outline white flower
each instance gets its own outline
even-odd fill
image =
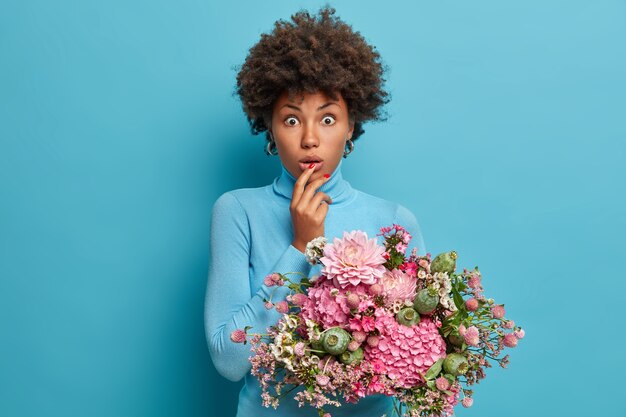
[[[318,259],[323,255],[324,248],[328,240],[323,236],[319,236],[308,242],[306,246],[305,253],[304,253],[308,263],[312,265],[316,265],[318,263]]]

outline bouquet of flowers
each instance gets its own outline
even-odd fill
[[[415,248],[408,257],[405,253],[411,236],[400,224],[382,228],[378,235],[384,238],[383,246],[360,230],[345,232],[342,239],[335,238],[331,245],[321,236],[308,243],[306,253],[309,264],[323,264],[320,276],[291,281],[288,273],[274,272],[265,277],[265,285],[272,287],[287,285],[291,292],[285,299],[275,303],[265,299],[267,309],[275,308],[282,316],[276,325],[269,328],[266,334],[248,333],[250,327],[236,330],[230,335],[233,342],[246,343],[250,338],[252,373],[261,382],[263,406],[277,408],[281,398],[297,387],[305,387],[293,397],[300,405],[309,404],[318,409],[320,417],[329,417],[324,407],[341,405],[339,398],[347,402],[356,402],[367,395],[382,394],[393,397],[395,414],[399,416],[452,416],[459,401],[467,408],[473,404],[473,390],[469,388],[485,376],[485,368],[492,367],[491,360],[506,368],[510,356],[499,357],[505,347],[512,348],[524,337],[524,330],[505,317],[504,305],[484,296],[479,267],[456,274],[457,254],[453,251],[440,254],[431,260],[430,253],[419,257]]]

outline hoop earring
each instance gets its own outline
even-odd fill
[[[348,139],[346,143],[346,149],[344,152],[343,157],[345,158],[352,152],[354,148],[354,144],[352,140],[350,139]]]
[[[271,139],[267,144],[265,148],[265,151],[266,155],[270,156],[275,155],[273,156],[278,155],[278,150],[277,152],[276,144],[274,140],[273,136],[270,132],[269,135]]]

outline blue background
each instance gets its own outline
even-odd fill
[[[227,189],[268,185],[281,169],[277,158],[263,155],[263,137],[252,136],[234,91],[236,69],[262,33],[303,6],[316,12],[322,1],[235,2],[180,1],[3,1],[0,29],[0,416],[233,416],[240,386],[218,376],[209,359],[202,319],[207,267],[210,210],[215,199]],[[512,351],[509,369],[492,368],[475,390],[475,405],[469,409],[458,408],[458,416],[626,416],[622,392],[625,364],[622,298],[626,287],[619,268],[624,258],[626,223],[624,159],[626,135],[626,3],[622,1],[453,1],[386,2],[334,1],[339,15],[377,47],[390,70],[387,83],[392,95],[388,122],[370,125],[343,166],[344,177],[357,189],[405,204],[417,215],[430,253],[456,249],[461,267],[480,266],[487,294],[506,305],[507,315],[525,328],[527,335]]]

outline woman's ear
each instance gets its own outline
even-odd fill
[[[354,131],[355,123],[355,119],[350,117],[349,122],[348,139],[351,139]]]

